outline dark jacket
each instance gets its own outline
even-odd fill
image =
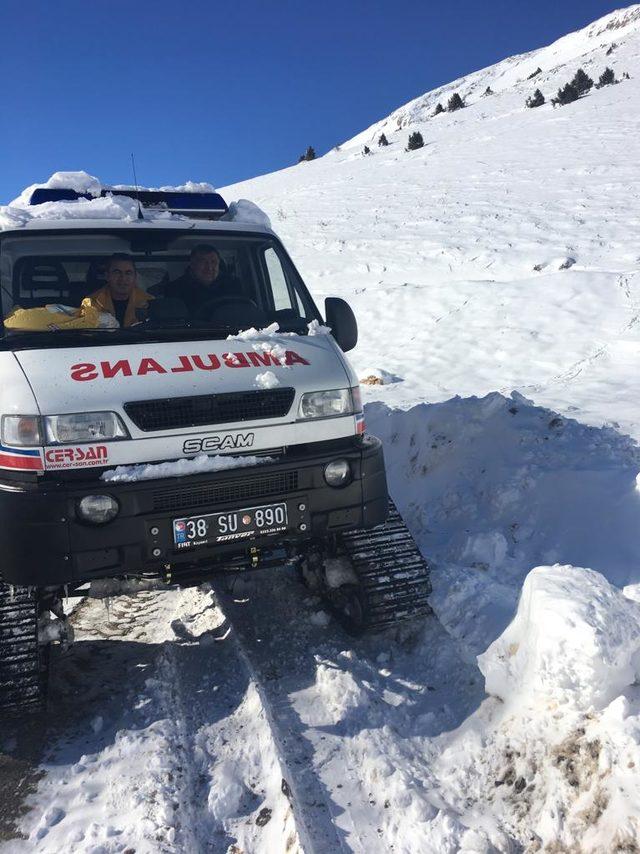
[[[211,285],[203,285],[192,277],[187,270],[184,275],[168,284],[164,290],[164,296],[171,298],[180,299],[185,303],[191,316],[203,305],[213,300],[242,295],[239,283],[237,280],[221,272]]]

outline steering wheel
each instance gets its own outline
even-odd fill
[[[263,324],[267,322],[267,316],[250,297],[242,296],[227,296],[209,300],[200,306],[195,313],[198,320],[213,321],[244,327]]]

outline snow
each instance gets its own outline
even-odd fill
[[[505,631],[478,659],[488,693],[500,697],[508,708],[542,701],[560,706],[569,703],[576,709],[586,712],[592,708],[602,710],[631,686],[640,674],[640,607],[615,588],[600,574],[586,569],[557,565],[533,569],[525,580],[515,617]]]
[[[273,371],[266,371],[257,374],[254,381],[254,385],[259,388],[266,389],[270,389],[279,385],[280,381]]]
[[[331,328],[327,326],[321,324],[315,318],[307,325],[308,331],[308,336],[325,335],[331,333]]]
[[[258,225],[264,228],[271,229],[271,222],[269,216],[257,205],[253,202],[246,199],[241,199],[228,204],[228,212],[222,217],[222,221],[238,222]]]
[[[258,465],[271,461],[270,457],[220,455],[212,457],[202,453],[193,458],[184,459],[156,464],[121,465],[111,470],[104,471],[100,478],[106,482],[114,483],[131,482],[171,477],[178,477],[209,472],[214,472]]]
[[[387,385],[396,382],[402,382],[401,378],[381,368],[364,367],[361,371],[359,379],[360,383],[367,385]]]
[[[131,222],[137,222],[138,204],[134,199],[123,196],[107,196],[88,200],[82,199],[64,202],[46,202],[29,208],[6,206],[0,208],[0,230],[25,227],[30,221],[49,221],[53,222],[70,220],[111,220]],[[168,220],[173,215],[166,211],[146,211],[145,216],[147,221],[154,220]]]
[[[99,179],[83,171],[71,172],[54,172],[45,183],[31,185],[7,206],[0,206],[0,230],[21,228],[34,220],[48,220],[54,222],[62,220],[117,220],[138,223],[138,203],[135,199],[124,196],[111,196],[99,197],[102,190],[116,189],[147,190],[152,189],[177,192],[214,192],[213,186],[207,182],[188,181],[181,186],[165,186],[158,188],[136,187],[132,185],[117,185],[112,188],[101,184]],[[221,220],[230,222],[258,226],[263,230],[271,227],[269,217],[254,202],[244,199],[229,203],[229,210]],[[94,198],[71,201],[49,202],[31,206],[30,197],[36,188],[66,188],[94,196]],[[145,213],[145,222],[167,221],[176,216],[167,211],[146,208]]]
[[[141,187],[134,185],[126,184],[112,185],[112,189],[125,190],[148,190],[154,192],[177,192],[210,193],[215,192],[215,187],[208,182],[196,182],[189,180],[180,185],[167,185],[155,188],[153,187]]]
[[[79,641],[55,661],[50,733],[42,761],[25,760],[10,730],[3,734],[3,751],[20,766],[20,803],[29,807],[1,849],[12,852],[241,850],[258,854],[299,850],[377,852],[637,851],[640,844],[640,415],[640,277],[638,269],[640,122],[640,5],[613,14],[543,49],[509,59],[423,95],[322,158],[221,191],[226,196],[254,199],[272,220],[319,305],[327,294],[347,298],[359,319],[360,341],[350,357],[363,384],[367,427],[383,439],[390,491],[433,570],[432,618],[358,641],[347,637],[318,600],[297,588],[293,568],[235,576],[214,589],[142,591],[104,604],[86,600],[71,615]],[[549,97],[582,66],[594,78],[607,64],[632,79],[590,93],[569,107],[526,110],[524,100],[538,86]],[[431,119],[434,105],[458,90],[468,108]],[[254,348],[279,348],[277,329],[243,332]],[[421,130],[426,146],[409,154],[403,149],[412,130]],[[334,584],[349,578],[338,560],[328,570]],[[384,130],[391,144],[378,149],[377,136]],[[219,465],[205,457],[185,465]],[[5,207],[5,221],[22,214]]]
[[[279,326],[277,322],[275,322],[260,330],[253,327],[245,330],[242,330],[235,334],[227,336],[227,340],[260,340],[266,338],[272,338],[279,334]]]
[[[89,194],[95,197],[99,197],[103,188],[99,179],[83,171],[72,172],[66,171],[59,171],[54,173],[43,183],[36,183],[24,189],[19,196],[10,203],[11,206],[22,207],[29,207],[30,200],[34,191],[39,188],[51,189],[55,188],[76,190],[76,192]]]
[[[640,309],[640,276],[634,235],[640,226],[640,194],[636,166],[640,154],[640,8],[636,5],[550,47],[506,60],[418,98],[323,158],[222,189],[223,196],[251,198],[266,211],[319,305],[326,296],[341,296],[354,308],[360,331],[358,346],[347,355],[360,378],[372,366],[402,378],[404,382],[363,388],[365,398],[404,408],[422,402],[517,390],[537,403],[596,426],[615,421],[624,432],[640,438],[637,404],[640,393],[637,365],[640,348],[637,320]],[[525,100],[537,85],[550,97],[582,67],[594,78],[609,64],[619,77],[628,69],[632,79],[590,93],[568,107],[525,109]],[[459,89],[470,106],[455,113],[429,118],[433,105]],[[409,132],[420,130],[426,147],[410,153],[404,152]],[[384,129],[390,145],[380,149],[376,138]],[[544,72],[533,82],[525,78],[540,65]],[[359,156],[364,143],[373,148],[371,157]],[[576,260],[569,269],[559,269],[568,257]],[[496,95],[480,97],[489,84]],[[609,57],[605,53],[613,41],[618,45]],[[616,21],[626,25],[607,30]]]

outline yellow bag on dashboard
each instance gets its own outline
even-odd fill
[[[102,326],[101,312],[85,300],[82,306],[78,308],[57,304],[52,304],[42,307],[26,309],[18,307],[4,319],[4,328],[28,331],[37,331],[58,330],[82,328],[98,328]]]

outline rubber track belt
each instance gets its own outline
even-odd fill
[[[431,590],[429,565],[422,555],[393,502],[389,500],[389,516],[384,524],[372,529],[347,532],[340,535],[340,540],[358,578],[366,604],[365,620],[367,630],[388,627],[399,622],[426,615],[431,611],[427,600]]]
[[[43,698],[42,677],[38,644],[38,614],[37,599],[28,588],[4,584],[0,576],[0,712],[16,712],[40,706]]]

